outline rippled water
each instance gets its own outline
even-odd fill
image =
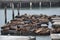
[[[56,15],[54,14],[59,15],[60,15],[60,7],[56,7],[58,8],[43,8],[31,9],[21,9],[19,10],[20,14],[21,15],[25,13],[27,13],[28,15],[31,14],[29,15],[35,14],[39,15],[40,14],[52,15]],[[4,21],[5,20],[4,13],[4,9],[0,9],[0,27],[5,24]],[[7,19],[9,22],[12,18],[12,9],[7,9]],[[51,40],[50,36],[42,36],[38,37],[37,35],[36,39],[39,40]],[[15,16],[16,16],[18,12],[17,13],[17,9],[14,9]],[[49,26],[51,26],[50,24]],[[0,30],[1,30],[1,29],[0,28]]]

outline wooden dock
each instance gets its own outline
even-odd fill
[[[59,31],[60,27],[60,17],[56,16],[50,19],[52,19],[52,27],[51,34],[50,35],[52,40],[60,40],[60,29]]]
[[[0,36],[0,40],[35,40],[37,39],[33,36]]]
[[[49,20],[48,20],[48,17],[47,18],[43,16],[42,17],[39,17],[36,15],[33,16],[32,14],[31,17],[27,16],[26,14],[25,15],[18,16],[13,19],[13,20],[11,20],[11,22],[3,26],[3,27],[1,27],[2,30],[1,30],[1,33],[2,35],[7,35],[10,34],[10,35],[25,35],[25,36],[31,35],[34,36],[38,34],[41,35],[42,34],[42,35],[49,35],[50,34],[50,29],[48,27],[49,24],[48,24]],[[37,32],[38,28],[41,28],[42,30],[39,29],[40,30],[39,33],[36,34],[35,29]],[[42,26],[42,24],[46,24],[46,25]],[[43,31],[43,29],[46,31]],[[39,18],[37,19],[37,18]],[[47,25],[47,26],[46,25]],[[40,32],[41,31],[41,32]],[[42,33],[43,33],[43,34]]]
[[[52,40],[60,40],[60,34],[52,34],[50,35]]]

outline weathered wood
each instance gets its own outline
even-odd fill
[[[1,40],[33,40],[31,39],[36,40],[34,36],[7,36],[3,35],[5,36],[0,36]]]
[[[56,17],[54,18],[50,18],[53,20],[60,20],[60,17]]]
[[[50,37],[51,35],[51,39],[60,39],[60,34],[51,34]]]

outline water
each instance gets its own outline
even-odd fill
[[[36,40],[51,40],[50,36],[38,36],[37,35]]]
[[[41,14],[52,15],[56,15],[54,14],[59,15],[60,15],[60,7],[57,7],[53,8],[42,8],[30,9],[23,9],[23,8],[19,10],[21,16],[22,15],[25,13],[27,13],[28,15],[31,14],[29,15],[35,14],[40,15]],[[5,20],[4,15],[4,9],[0,9],[0,27],[5,24],[4,21]],[[12,9],[7,9],[7,21],[10,21],[12,18]],[[51,40],[50,36],[42,36],[38,37],[37,35],[36,39],[39,40],[49,40],[47,39]],[[17,9],[14,9],[15,16],[16,16],[18,12]],[[49,26],[51,26],[50,24]],[[1,29],[0,28],[0,30],[1,30]]]

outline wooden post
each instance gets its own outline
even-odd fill
[[[18,16],[20,15],[19,12],[19,4],[17,4]]]
[[[14,4],[12,2],[12,18],[14,21]]]
[[[7,7],[5,5],[5,25],[7,22],[7,10],[6,9]]]

